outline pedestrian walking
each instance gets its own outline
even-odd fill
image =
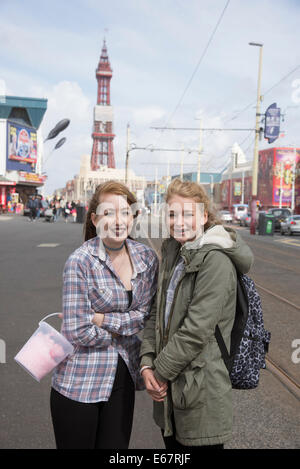
[[[211,449],[222,449],[225,442],[230,439],[232,426],[232,387],[229,375],[215,337],[215,329],[218,324],[229,351],[231,331],[235,316],[236,300],[236,268],[243,273],[249,272],[253,259],[252,251],[232,228],[224,228],[211,209],[209,199],[201,186],[193,182],[183,182],[176,178],[168,187],[166,198],[167,205],[166,220],[170,236],[162,244],[162,259],[156,299],[145,327],[141,351],[141,371],[147,390],[154,402],[154,420],[161,429],[166,448],[180,450],[184,448]]]
[[[77,216],[76,205],[75,201],[72,201],[71,206],[71,213],[73,220],[73,222],[77,222],[76,221]]]
[[[29,213],[30,221],[34,222],[36,220],[38,205],[38,201],[34,194],[33,196],[29,197],[28,202]]]
[[[36,212],[36,219],[38,220],[40,217],[41,210],[43,207],[41,199],[38,197],[36,197],[36,207],[37,205]]]
[[[29,221],[33,221],[33,210],[34,206],[32,196],[29,196],[27,204],[27,206],[29,210]]]
[[[68,202],[67,201],[64,205],[63,211],[63,215],[66,223],[68,222],[68,218],[71,212],[71,208]]]
[[[55,198],[54,201],[55,204],[56,214],[55,220],[56,222],[61,214],[62,209],[60,203],[60,201],[59,200]]]
[[[137,333],[143,329],[145,320],[148,316],[156,289],[158,262],[155,252],[150,248],[128,237],[134,221],[136,199],[126,186],[114,181],[109,181],[98,186],[90,202],[84,229],[85,242],[68,259],[64,267],[63,280],[63,317],[62,332],[75,348],[74,354],[59,365],[53,375],[51,395],[51,412],[57,448],[64,449],[113,448],[128,449],[131,432],[135,397],[135,390],[145,389],[142,377],[139,372],[139,358],[140,342]]]

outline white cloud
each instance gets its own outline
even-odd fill
[[[36,90],[47,96],[48,100],[48,108],[41,126],[44,137],[46,137],[51,129],[55,126],[57,122],[64,118],[70,119],[70,123],[66,130],[64,131],[55,139],[47,141],[44,146],[46,163],[45,169],[48,175],[48,180],[46,186],[46,192],[65,185],[66,180],[72,179],[79,170],[80,160],[81,155],[85,153],[90,153],[91,149],[92,141],[90,136],[92,127],[92,105],[90,101],[83,92],[78,83],[74,82],[63,81],[48,89],[44,89]],[[59,149],[50,154],[58,139],[64,136],[67,138],[66,143]]]

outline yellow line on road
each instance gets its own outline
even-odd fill
[[[279,243],[286,244],[290,245],[294,247],[300,247],[300,241],[296,240],[289,239],[285,239],[281,240],[282,239],[276,239],[275,241]]]

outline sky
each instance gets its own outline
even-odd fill
[[[50,2],[33,0],[0,0],[0,81],[7,95],[32,97],[48,99],[48,106],[41,127],[44,138],[59,120],[69,117],[71,124],[59,137],[66,137],[67,141],[61,148],[51,153],[56,141],[52,140],[45,143],[44,152],[46,163],[44,169],[47,173],[46,194],[63,186],[79,172],[81,154],[91,154],[92,142],[93,109],[96,103],[97,87],[95,73],[105,36],[113,75],[111,83],[111,103],[114,109],[114,142],[116,166],[121,169],[125,167],[127,123],[131,124],[131,144],[142,147],[184,149],[184,171],[196,171],[199,142],[199,131],[155,130],[150,127],[199,127],[201,117],[204,128],[227,128],[254,129],[258,71],[259,48],[249,46],[249,41],[263,43],[261,91],[263,98],[261,109],[262,114],[275,101],[285,116],[281,126],[285,136],[270,145],[263,139],[259,145],[260,149],[276,146],[300,145],[300,57],[299,36],[300,2],[296,0],[112,0],[54,0]],[[232,144],[238,142],[249,161],[253,158],[254,130],[240,131],[213,131],[203,130],[201,165],[201,171],[221,171],[229,161]],[[180,173],[181,152],[135,150],[130,153],[129,167],[138,175],[154,180],[156,167],[159,178],[167,174],[169,160],[171,175]]]

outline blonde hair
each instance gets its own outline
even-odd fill
[[[222,223],[220,219],[217,216],[213,208],[212,208],[210,200],[206,193],[205,189],[199,184],[194,182],[188,181],[181,181],[180,179],[176,178],[169,184],[165,199],[167,203],[173,195],[178,195],[182,197],[191,198],[200,203],[204,203],[204,211],[207,212],[208,218],[207,222],[204,226],[204,231],[208,229],[211,225],[221,225]]]
[[[96,190],[91,199],[89,203],[89,207],[87,213],[83,231],[84,231],[84,240],[86,241],[97,236],[96,228],[92,222],[91,217],[91,213],[96,213],[100,200],[100,196],[107,193],[119,195],[123,196],[127,201],[130,206],[137,203],[136,197],[129,190],[125,184],[113,180],[109,180],[97,186]],[[134,214],[133,213],[134,217],[138,214]]]

